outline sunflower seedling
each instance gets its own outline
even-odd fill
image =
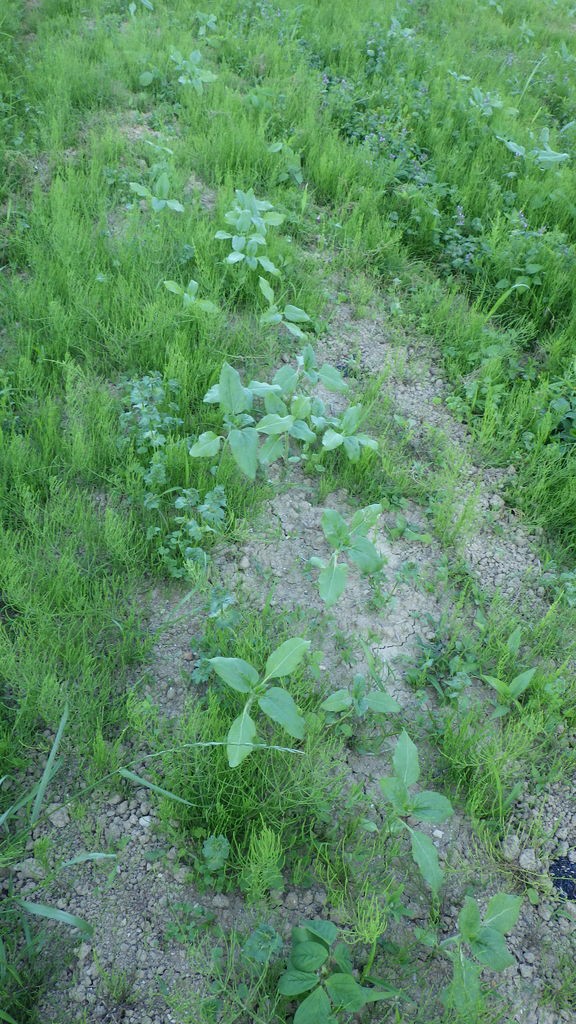
[[[365,676],[359,673],[354,676],[352,685],[350,689],[341,689],[334,692],[320,704],[320,709],[327,713],[327,722],[329,726],[335,725],[339,733],[347,738],[353,737],[356,722],[362,721],[368,713],[383,714],[399,713],[400,707],[397,702],[386,692],[378,689],[370,690]]]
[[[208,313],[213,314],[218,312],[218,308],[215,304],[208,300],[198,298],[199,283],[192,278],[185,287],[172,280],[165,280],[163,283],[165,288],[170,292],[182,297],[183,305],[184,309],[196,309]]]
[[[266,236],[268,226],[279,226],[284,220],[284,216],[273,209],[272,204],[265,200],[258,200],[251,189],[247,192],[235,190],[236,199],[231,208],[225,215],[225,220],[233,228],[233,232],[220,230],[215,235],[215,239],[231,241],[232,252],[226,257],[226,262],[233,265],[243,262],[252,270],[256,270],[259,266],[268,273],[279,276],[280,272],[268,257],[258,252],[267,245]]]
[[[418,750],[404,729],[398,739],[393,757],[394,775],[380,779],[380,787],[385,799],[391,805],[392,815],[391,827],[395,832],[404,827],[410,835],[412,856],[424,879],[434,894],[438,894],[443,881],[444,874],[439,864],[437,851],[432,841],[428,836],[408,825],[404,818],[411,817],[422,822],[438,824],[443,822],[452,815],[453,809],[448,799],[441,794],[431,791],[421,791],[410,794],[410,789],[419,781],[420,773]]]
[[[237,767],[259,744],[255,723],[249,713],[255,703],[267,717],[279,725],[295,739],[300,740],[304,739],[305,725],[304,720],[291,695],[281,687],[269,685],[270,681],[288,676],[298,667],[310,645],[309,641],[299,638],[293,638],[286,641],[268,657],[262,679],[253,665],[239,658],[216,657],[208,660],[215,673],[229,686],[236,691],[246,695],[246,701],[242,712],[233,722],[227,737],[227,754],[230,767]]]
[[[348,525],[339,512],[327,508],[322,515],[321,524],[324,535],[334,552],[327,564],[317,557],[310,558],[310,564],[321,570],[318,581],[320,596],[328,608],[334,605],[344,591],[347,582],[348,564],[339,561],[339,555],[346,555],[364,574],[374,574],[382,569],[384,560],[366,534],[376,525],[382,510],[381,504],[373,504],[357,511]]]
[[[467,897],[458,919],[458,933],[442,941],[436,946],[453,962],[453,979],[442,995],[445,1008],[463,1015],[476,1011],[482,1004],[480,976],[484,966],[499,972],[516,963],[507,948],[505,937],[516,925],[523,898],[499,892],[489,900],[484,918],[474,898]],[[478,964],[465,955],[468,948]]]
[[[291,335],[300,339],[306,339],[306,334],[299,325],[305,323],[310,323],[310,317],[301,308],[288,304],[281,311],[275,301],[274,291],[268,282],[263,278],[259,276],[259,287],[269,305],[268,310],[260,316],[260,325],[265,326],[283,324]]]
[[[208,69],[202,66],[203,57],[199,50],[195,50],[190,53],[189,58],[184,58],[177,50],[170,55],[170,59],[176,64],[176,68],[179,73],[178,82],[185,86],[191,85],[198,94],[203,94],[205,84],[211,83],[217,80],[217,75]]]
[[[169,198],[170,192],[170,184],[168,174],[164,171],[159,175],[151,189],[146,186],[136,182],[129,182],[131,191],[146,201],[154,212],[158,212],[166,208],[181,213],[184,211],[183,205],[175,199]]]

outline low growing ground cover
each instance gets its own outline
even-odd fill
[[[569,3],[284,3],[220,0],[200,10],[181,0],[5,0],[0,19],[1,256],[0,387],[0,1020],[12,1024],[113,1021],[331,1024],[342,1021],[554,1024],[575,1019],[576,687],[574,245],[574,13]]]

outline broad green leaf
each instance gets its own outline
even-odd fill
[[[251,480],[255,479],[258,462],[258,434],[255,428],[249,427],[241,429],[231,429],[228,438],[232,453],[237,464],[244,474]]]
[[[321,521],[321,526],[325,537],[332,547],[339,549],[346,547],[350,541],[350,535],[348,526],[342,516],[338,511],[330,509],[325,509],[322,514]]]
[[[410,796],[407,788],[401,780],[394,776],[382,778],[379,783],[381,789],[384,797],[390,803],[397,814],[402,817],[410,814],[411,808]]]
[[[332,428],[328,428],[322,438],[322,445],[328,450],[333,450],[341,445],[342,445],[344,439],[342,434],[338,433]]]
[[[320,919],[315,919],[311,921],[304,922],[303,927],[309,933],[319,938],[326,946],[330,946],[335,940],[338,933],[338,929],[332,922]]]
[[[469,942],[470,948],[478,960],[493,970],[502,971],[516,962],[514,957],[509,953],[504,936],[500,931],[494,928],[483,926],[477,936]]]
[[[239,658],[216,657],[208,660],[218,676],[232,688],[238,692],[247,693],[252,692],[254,685],[258,682],[259,676],[255,668],[244,660]]]
[[[166,200],[168,197],[170,188],[168,174],[164,171],[158,178],[154,187],[155,194],[161,199]]]
[[[300,323],[309,322],[310,318],[305,311],[298,307],[289,304],[284,307],[284,315],[285,319],[293,323]]]
[[[290,436],[303,442],[309,444],[313,443],[317,439],[315,434],[304,420],[294,420],[293,424],[289,431]]]
[[[254,396],[261,397],[265,397],[268,395],[278,394],[281,390],[279,385],[271,384],[254,380],[251,380],[248,386],[248,390],[252,392]]]
[[[285,452],[285,442],[283,436],[269,436],[258,451],[258,457],[261,464],[268,465],[272,463],[283,456]]]
[[[293,1024],[331,1024],[335,1020],[331,1013],[330,1003],[327,995],[322,987],[318,987],[301,1003],[296,1012],[294,1017]]]
[[[362,572],[367,573],[373,573],[379,571],[383,565],[383,559],[378,553],[373,543],[366,537],[357,535],[352,538],[351,543],[347,550],[347,554]]]
[[[518,655],[521,641],[522,630],[520,625],[509,636],[506,642],[506,646],[509,652],[515,657]]]
[[[320,704],[320,708],[323,710],[335,713],[349,709],[353,702],[353,698],[347,690],[341,689],[332,694]]]
[[[279,416],[275,414],[270,414],[265,416],[256,424],[256,429],[260,432],[270,435],[277,435],[287,433],[291,428],[294,421],[292,415],[284,416]]]
[[[219,384],[220,403],[224,412],[235,414],[242,412],[250,408],[251,404],[250,395],[243,386],[238,371],[225,361],[221,368]]]
[[[261,709],[267,716],[280,725],[293,737],[300,740],[304,738],[305,722],[290,694],[279,687],[271,687],[263,697],[259,698],[258,703]]]
[[[461,957],[454,960],[454,974],[452,980],[443,993],[442,1000],[446,1009],[457,1011],[461,1020],[471,1021],[475,1019],[471,1014],[478,1014],[477,1020],[480,1016],[479,1012],[484,1006],[480,984],[481,968],[467,958]]]
[[[343,434],[347,436],[353,435],[357,430],[362,418],[363,410],[361,406],[350,406],[345,412],[341,419],[341,429]]]
[[[347,565],[344,563],[337,563],[335,554],[330,560],[326,567],[322,570],[319,576],[319,593],[326,606],[330,607],[336,603],[346,587],[347,577]]]
[[[343,393],[348,390],[348,385],[337,368],[324,363],[318,372],[321,381],[328,391],[338,393]]]
[[[149,789],[159,795],[165,796],[176,802],[180,803],[187,806],[191,806],[190,802],[163,788],[151,782],[145,778],[125,768],[120,768],[117,773],[124,778],[135,783],[139,786]]]
[[[294,968],[288,968],[280,978],[278,984],[278,990],[283,996],[292,997],[304,993],[315,987],[318,983],[318,979],[317,974],[298,970]]]
[[[485,926],[492,928],[503,934],[508,934],[514,927],[518,919],[522,903],[522,897],[510,895],[503,893],[498,893],[489,900],[485,917],[483,922]]]
[[[220,404],[220,384],[214,384],[208,391],[204,396],[203,402],[207,404]]]
[[[480,912],[475,900],[469,897],[466,897],[464,905],[461,910],[458,919],[459,930],[462,937],[468,943],[477,936],[481,927],[481,917]]]
[[[180,212],[180,213],[184,212],[184,207],[178,200],[172,200],[168,199],[170,200],[165,200],[166,206],[170,209],[176,212]]]
[[[279,226],[285,221],[285,216],[275,211],[271,211],[266,213],[265,212],[263,219],[266,224],[273,226]]]
[[[235,264],[245,260],[245,256],[243,252],[233,251],[226,257],[226,262],[230,264]]]
[[[202,311],[211,314],[215,314],[219,312],[218,306],[209,300],[200,299],[195,302],[195,306]],[[185,294],[184,299],[186,305],[187,297]]]
[[[15,903],[27,912],[36,916],[55,921],[74,927],[87,936],[91,936],[94,928],[85,921],[65,911],[42,904],[36,903],[32,903],[23,899],[16,899]]]
[[[210,430],[201,434],[198,439],[189,450],[190,457],[211,457],[217,454],[220,448],[222,438]]]
[[[350,973],[333,973],[325,981],[326,988],[334,1006],[350,1013],[357,1013],[369,1002],[373,1002],[391,997],[390,993],[361,986]]]
[[[252,752],[256,738],[256,727],[246,707],[243,711],[232,724],[227,737],[227,754],[230,767],[236,767]]]
[[[284,327],[288,330],[291,335],[301,340],[307,336],[298,325],[290,322],[286,320],[283,320]]]
[[[361,452],[359,438],[346,436],[343,439],[343,447],[346,455],[349,460],[354,463],[359,460]]]
[[[138,183],[134,182],[130,182],[129,185],[131,191],[142,198],[148,198],[150,195],[150,191],[147,187],[143,186]]]
[[[509,686],[510,692],[514,699],[518,698],[527,688],[529,686],[536,671],[536,668],[532,668],[520,674],[513,679]]]
[[[373,691],[365,696],[366,703],[371,711],[378,713],[396,713],[400,711],[400,706],[397,701],[384,691]]]
[[[280,386],[284,395],[290,395],[296,386],[298,381],[298,376],[293,367],[286,365],[281,367],[275,374],[273,378],[273,383]]]
[[[393,763],[395,775],[399,779],[409,788],[418,781],[420,774],[419,761],[417,748],[404,729],[398,738],[393,758]]]
[[[268,257],[264,256],[258,256],[258,262],[262,267],[266,271],[271,274],[275,276],[279,276],[280,272],[276,266],[272,262]]]
[[[232,234],[223,230],[220,230],[215,233],[214,238],[220,240],[227,240],[232,238]]]
[[[333,953],[333,960],[340,969],[340,970],[346,974],[353,974],[353,966],[349,947],[344,943],[341,942],[336,944]]]
[[[318,970],[327,959],[329,954],[327,946],[322,942],[309,940],[295,945],[290,958],[292,966],[298,970],[307,972]]]
[[[451,803],[444,795],[431,791],[421,791],[414,796],[412,800],[412,814],[420,820],[432,823],[441,823],[447,820],[453,813],[453,809]]]
[[[260,276],[259,279],[259,287],[267,302],[271,305],[274,303],[274,292],[268,281],[264,278]]]
[[[439,864],[437,851],[431,839],[427,836],[417,831],[411,830],[411,839],[412,855],[415,862],[419,868],[422,876],[429,886],[433,893],[437,894],[443,882],[444,874]]]
[[[176,282],[172,280],[166,280],[162,282],[164,286],[169,292],[179,295],[182,295],[184,290],[183,287]]]
[[[296,420],[305,419],[310,415],[311,409],[311,400],[308,396],[298,395],[292,399],[290,410],[295,419]]]
[[[142,73],[139,77],[139,84],[144,87],[149,86],[154,80],[154,74],[148,71]]]
[[[379,447],[378,442],[373,438],[368,435],[362,433],[356,435],[355,440],[363,447],[369,448],[371,450],[377,451]]]
[[[382,512],[382,504],[376,503],[365,507],[356,511],[350,523],[350,532],[359,534],[365,536],[369,530],[375,527]]]
[[[152,195],[150,198],[150,203],[151,207],[154,212],[159,212],[165,208],[166,204],[166,200]]]
[[[292,673],[301,662],[306,652],[310,646],[310,641],[300,638],[291,638],[279,646],[276,650],[272,652],[267,660],[265,670],[265,680],[284,677]]]

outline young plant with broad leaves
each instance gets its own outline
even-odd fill
[[[348,575],[348,563],[338,560],[343,554],[365,574],[370,575],[380,572],[384,564],[384,560],[367,534],[375,527],[382,510],[381,504],[373,504],[357,511],[348,525],[340,513],[327,508],[322,514],[321,525],[325,537],[334,552],[327,563],[317,557],[310,558],[310,565],[321,570],[318,580],[320,596],[328,608],[334,605],[342,594],[346,586]]]
[[[239,373],[226,362],[222,366],[219,383],[213,386],[204,397],[205,404],[219,404],[223,418],[224,434],[204,431],[190,449],[190,457],[215,457],[224,445],[228,445],[237,464],[245,475],[254,481],[259,464],[266,466],[282,458],[289,462],[306,461],[320,444],[330,450],[336,446],[332,443],[326,444],[326,435],[336,430],[353,429],[348,414],[353,412],[357,422],[356,411],[362,407],[351,407],[340,417],[330,416],[322,399],[309,393],[320,382],[328,391],[343,392],[348,386],[337,369],[326,364],[318,368],[313,349],[308,345],[298,357],[296,367],[284,366],[275,374],[271,384],[252,380],[247,386],[243,386]],[[377,442],[365,435],[358,434],[354,439],[358,447],[343,447],[353,462],[359,457],[361,447],[377,448]],[[260,415],[256,406],[259,401],[264,405],[264,415]],[[294,454],[292,444],[299,441],[301,448]],[[261,434],[267,439],[260,445]]]
[[[399,704],[385,691],[381,689],[371,689],[365,676],[358,672],[353,679],[352,686],[348,689],[339,689],[328,696],[320,705],[320,709],[325,712],[328,726],[335,726],[340,734],[348,739],[354,735],[358,723],[362,722],[368,714],[384,715],[397,713],[401,710]]]
[[[256,270],[260,267],[266,272],[279,277],[280,271],[264,253],[259,252],[267,246],[266,236],[268,227],[282,224],[285,216],[274,210],[273,205],[265,200],[260,200],[255,197],[254,192],[251,188],[249,191],[235,190],[236,198],[231,208],[225,215],[225,220],[231,226],[232,231],[218,230],[215,235],[216,240],[230,240],[232,250],[224,261],[231,265],[243,263],[252,270]]]
[[[177,50],[170,55],[170,59],[175,63],[177,72],[180,72],[178,79],[179,83],[184,86],[191,86],[198,94],[202,94],[204,90],[204,86],[217,80],[217,75],[213,72],[203,66],[203,57],[200,51],[195,50],[190,53],[188,58],[183,57]]]
[[[515,958],[510,954],[504,937],[511,932],[517,922],[522,902],[521,897],[499,892],[489,899],[484,916],[475,899],[467,897],[458,918],[458,933],[437,943],[432,935],[427,937],[428,943],[449,957],[453,965],[453,979],[443,993],[443,1001],[447,1009],[462,1015],[459,1020],[481,1009],[483,1000],[480,982],[481,973],[485,967],[500,972],[515,964]]]
[[[303,996],[293,1018],[293,1024],[336,1024],[338,1013],[355,1014],[371,1003],[395,997],[398,993],[392,990],[362,985],[356,980],[349,948],[344,942],[338,942],[338,929],[331,921],[313,920],[292,929],[292,949],[287,968],[280,977],[278,984],[278,992],[290,1000]]]
[[[281,726],[294,739],[303,740],[305,731],[304,719],[289,692],[281,687],[270,685],[271,681],[289,676],[300,664],[311,642],[301,638],[293,638],[286,641],[269,655],[262,678],[256,668],[241,658],[216,657],[208,660],[215,673],[232,689],[246,696],[242,711],[233,722],[227,735],[227,754],[230,767],[237,767],[259,744],[256,725],[250,713],[256,705],[271,721]]]
[[[164,170],[153,183],[151,188],[136,182],[129,182],[131,191],[147,202],[153,212],[158,212],[167,209],[181,213],[184,211],[184,206],[177,200],[170,197],[170,183],[168,173]]]
[[[172,280],[165,280],[163,283],[165,288],[173,294],[181,296],[184,310],[196,310],[210,314],[214,314],[219,311],[217,306],[209,300],[198,298],[199,283],[192,278],[185,287]]]
[[[409,817],[418,821],[433,824],[439,824],[447,820],[453,813],[453,809],[448,798],[434,791],[425,791],[410,792],[420,778],[419,754],[416,747],[404,729],[397,741],[393,757],[393,775],[380,780],[380,787],[384,796],[390,807],[389,825],[395,833],[404,828],[410,835],[412,857],[433,894],[437,896],[443,881],[444,873],[440,867],[437,850],[429,836],[409,825],[405,819]]]
[[[310,318],[304,310],[291,304],[286,304],[282,310],[276,303],[274,291],[268,282],[263,278],[259,276],[259,287],[268,304],[268,308],[260,317],[260,323],[263,327],[282,324],[295,338],[306,339],[306,334],[300,325],[310,323]]]

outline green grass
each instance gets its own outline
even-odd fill
[[[434,737],[471,817],[499,833],[505,826],[518,773],[535,784],[559,775],[574,756],[555,739],[558,723],[570,730],[576,721],[572,647],[565,644],[573,621],[576,510],[576,211],[572,199],[576,96],[571,4],[558,2],[461,5],[457,0],[280,3],[214,0],[215,44],[199,38],[188,0],[129,5],[118,0],[3,0],[0,28],[0,773],[9,777],[0,795],[0,814],[24,789],[25,770],[45,758],[65,708],[69,711],[64,756],[91,780],[119,766],[123,742],[142,741],[158,766],[149,776],[193,805],[160,803],[183,850],[206,834],[228,834],[236,873],[263,818],[280,839],[288,867],[318,866],[341,829],[353,841],[350,804],[333,814],[343,751],[323,733],[310,676],[296,676],[292,690],[309,715],[310,730],[301,758],[268,750],[233,774],[222,749],[192,747],[197,740],[224,737],[238,706],[237,695],[202,681],[182,720],[165,725],[141,703],[139,683],[153,640],[146,630],[143,593],[170,574],[202,592],[199,569],[178,528],[175,496],[223,486],[227,502],[221,531],[230,541],[246,533],[271,486],[261,476],[252,485],[225,456],[216,469],[188,455],[189,439],[220,426],[219,412],[201,401],[226,361],[262,381],[301,345],[259,323],[263,303],[251,274],[224,262],[229,244],[215,239],[236,189],[252,189],[286,216],[268,235],[268,255],[282,270],[278,301],[303,307],[312,319],[311,340],[323,331],[339,288],[359,316],[390,314],[392,343],[413,336],[424,347],[430,335],[452,390],[447,405],[467,426],[483,464],[516,467],[506,495],[528,526],[544,528],[541,551],[555,603],[541,620],[526,606],[487,605],[461,568],[461,546],[478,521],[474,495],[454,514],[465,457],[436,431],[418,442],[350,352],[350,389],[367,407],[366,428],[381,444],[354,464],[337,453],[320,454],[319,498],[342,486],[361,504],[383,501],[391,510],[418,502],[445,551],[447,593],[458,611],[424,652],[411,678],[443,698],[457,661],[459,671],[512,678],[517,668],[506,641],[522,621],[521,665],[539,667],[523,703],[504,719],[490,720],[494,693],[483,689],[480,740],[477,713],[448,699]],[[202,653],[243,657],[256,663],[303,623],[277,619],[245,608],[231,630],[206,617]],[[13,969],[0,971],[8,1014],[33,1024],[35,995],[26,996],[43,937],[31,928],[22,945],[8,936]],[[185,55],[198,46],[217,79],[201,92],[181,87],[171,55],[177,47]],[[152,187],[164,171],[185,212],[153,211],[137,199],[130,182]],[[218,313],[187,310],[162,283],[193,279]],[[303,182],[294,181],[270,143],[286,142],[301,159]],[[159,382],[165,394],[138,407],[130,395],[148,376]],[[160,439],[146,440],[144,418],[160,413]],[[12,865],[17,853],[2,834],[2,858]],[[269,729],[270,743],[286,742],[281,729]],[[348,878],[344,862],[333,895]],[[241,998],[229,1020],[245,1013]],[[201,541],[209,556],[215,537]]]

